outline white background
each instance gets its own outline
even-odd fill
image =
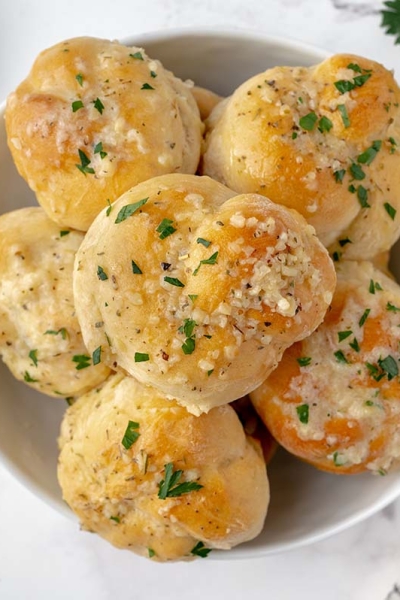
[[[248,561],[213,561],[200,559],[192,563],[159,565],[113,548],[95,536],[78,531],[75,524],[66,520],[33,496],[0,467],[0,600],[54,600],[175,599],[219,598],[269,600],[400,600],[400,500],[367,521],[335,537],[307,548],[271,557]],[[333,51],[348,51],[369,56],[400,72],[400,49],[379,27],[380,17],[375,13],[382,4],[376,0],[233,0],[62,0],[0,0],[0,99],[5,97],[26,75],[38,51],[65,38],[81,35],[120,38],[148,31],[186,26],[209,27],[239,27],[299,39]]]

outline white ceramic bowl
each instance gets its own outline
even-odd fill
[[[371,475],[337,476],[320,472],[280,450],[270,465],[271,503],[264,531],[258,538],[229,552],[213,552],[209,558],[245,558],[266,555],[308,544],[340,531],[371,515],[391,502],[400,494],[400,472],[379,478]],[[158,58],[181,78],[188,78],[223,95],[230,94],[239,83],[273,65],[311,65],[328,56],[326,52],[300,43],[241,31],[190,31],[186,30],[144,35],[123,41],[144,46],[151,57]],[[57,439],[61,420],[66,407],[63,401],[43,396],[13,378],[1,363],[0,368],[0,459],[25,486],[59,511],[71,518],[72,514],[62,500],[56,476],[57,452]],[[17,173],[7,148],[4,121],[0,118],[0,213],[35,203],[34,195]],[[395,273],[400,276],[400,268],[394,264]],[[0,117],[4,112],[4,104],[0,109]]]

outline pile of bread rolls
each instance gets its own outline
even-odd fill
[[[69,405],[62,423],[58,475],[64,499],[79,518],[83,528],[97,533],[115,545],[159,561],[207,556],[212,549],[229,549],[260,534],[268,510],[269,490],[266,467],[276,442],[298,457],[332,473],[353,473],[367,470],[383,475],[397,466],[400,456],[400,290],[387,268],[388,251],[400,235],[400,116],[400,91],[390,72],[375,62],[357,56],[337,55],[314,67],[276,67],[247,80],[226,100],[177,78],[142,49],[95,38],[75,38],[41,52],[27,78],[8,99],[6,113],[8,143],[18,171],[36,194],[39,205],[0,216],[0,355],[15,377],[49,396],[68,398]]]

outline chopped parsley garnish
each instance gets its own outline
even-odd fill
[[[395,359],[390,355],[387,356],[387,357],[383,359],[379,359],[378,362],[379,367],[386,373],[389,381],[399,374],[398,364],[397,363]]]
[[[70,230],[61,230],[60,233],[60,237],[64,237],[70,233]]]
[[[125,220],[129,217],[131,216],[141,207],[148,201],[149,197],[148,197],[134,203],[126,205],[122,208],[120,210],[115,221],[116,224],[121,222]]]
[[[312,359],[310,358],[312,357],[298,357],[297,360],[298,364],[302,367],[310,365]]]
[[[94,148],[94,153],[97,154],[97,153],[100,154],[101,159],[103,159],[107,156],[107,152],[104,151],[102,142],[101,141],[97,143]]]
[[[101,363],[101,357],[102,347],[100,346],[97,348],[96,348],[92,354],[92,361],[93,365],[97,365],[97,364]]]
[[[160,223],[156,229],[156,230],[159,234],[159,238],[164,239],[173,234],[176,230],[177,229],[172,226],[173,221],[169,219],[165,218],[164,218],[161,223]]]
[[[338,262],[340,259],[342,255],[343,254],[336,251],[334,253],[333,251],[332,258],[334,262]]]
[[[198,298],[198,294],[189,294],[188,296],[191,301],[193,302]]]
[[[346,172],[345,169],[342,169],[335,171],[333,174],[336,182],[338,183],[342,183]]]
[[[38,350],[36,349],[30,351],[28,356],[32,361],[35,367],[37,367],[38,363],[37,354]]]
[[[81,87],[83,86],[83,79],[84,79],[82,74],[78,73],[75,77],[75,78]]]
[[[81,162],[81,164],[76,164],[76,166],[86,177],[86,174],[94,174],[95,172],[93,168],[88,166],[91,162],[87,155],[80,149],[78,151]]]
[[[135,362],[145,362],[149,361],[149,354],[145,353],[135,352],[134,359]]]
[[[337,361],[338,362],[347,364],[348,362],[347,358],[345,356],[341,350],[339,350],[333,353]]]
[[[337,107],[341,115],[343,124],[345,128],[351,127],[350,126],[350,120],[348,115],[346,106],[343,104],[341,104],[337,106]]]
[[[219,252],[218,251],[213,254],[207,259],[205,259],[201,260],[197,268],[192,272],[195,277],[198,273],[200,269],[201,265],[212,265],[217,264],[217,261]]]
[[[308,423],[309,419],[309,405],[307,404],[302,404],[304,405],[297,406],[296,409],[297,414],[299,419],[301,423],[306,424]]]
[[[157,77],[157,73],[151,70],[150,69],[150,74],[152,78],[156,78]]]
[[[139,423],[129,420],[128,424],[121,442],[125,449],[129,450],[134,443],[136,442],[140,435],[141,434],[137,431],[139,428]]]
[[[389,302],[387,302],[386,309],[388,311],[396,312],[400,312],[400,308],[396,306]]]
[[[84,105],[82,101],[81,100],[77,100],[77,101],[72,102],[71,106],[72,108],[72,112],[74,113],[78,111],[80,109],[84,107]]]
[[[356,86],[355,86],[354,82],[353,82],[349,80],[339,80],[335,82],[334,83],[334,84],[336,88],[340,93],[341,94],[352,91]]]
[[[108,276],[104,270],[101,266],[98,266],[97,269],[97,275],[99,279],[103,281],[108,280]]]
[[[199,541],[194,547],[191,551],[191,555],[198,556],[204,558],[208,556],[208,554],[213,550],[204,546],[203,542]]]
[[[90,362],[91,360],[90,356],[86,355],[75,355],[72,357],[72,361],[77,364],[76,365],[76,370],[81,370],[90,366]]]
[[[394,220],[396,215],[397,211],[390,203],[386,202],[384,203],[384,207],[386,211],[392,220]]]
[[[165,466],[165,470],[164,479],[159,484],[159,488],[158,497],[161,499],[165,499],[168,497],[176,497],[194,491],[200,490],[203,486],[193,481],[178,483],[184,471],[180,470],[174,471],[173,463],[167,463]]]
[[[380,468],[378,470],[378,474],[381,476],[385,476],[387,475],[387,471],[384,470],[386,469]]]
[[[112,207],[111,203],[109,199],[107,199],[108,207],[106,211],[106,216],[108,217],[110,215],[112,208]]]
[[[349,63],[346,68],[354,71],[360,73],[362,73],[362,69],[361,68],[358,64],[354,63]]]
[[[141,90],[153,90],[156,88],[152,87],[149,83],[144,83],[141,88]]]
[[[196,240],[198,244],[201,244],[207,248],[211,245],[212,242],[207,240],[203,238],[197,238],[197,240]]]
[[[366,406],[370,406],[370,407],[375,405],[375,403],[371,400],[367,400],[365,403]]]
[[[133,274],[142,274],[142,271],[135,261],[132,260],[131,263],[132,270]]]
[[[362,87],[371,76],[371,73],[365,73],[365,74],[354,77],[354,80],[353,80],[356,87]]]
[[[382,144],[381,140],[377,140],[372,143],[371,147],[367,148],[364,152],[359,155],[357,159],[359,163],[370,165],[374,159],[381,148]]]
[[[345,330],[347,331],[342,331],[338,332],[338,339],[339,343],[346,339],[347,338],[351,335],[352,335],[352,331],[350,330]]]
[[[389,137],[388,140],[392,146],[397,146],[397,143],[393,137]]]
[[[341,457],[339,453],[336,450],[333,455],[333,461],[336,467],[337,466],[343,466],[345,463],[346,462],[343,457]]]
[[[291,137],[294,141],[298,136],[298,133],[297,132],[293,132],[291,136]]]
[[[142,53],[139,51],[137,51],[137,52],[129,54],[130,57],[134,59],[141,60],[143,61],[144,59]]]
[[[179,279],[171,277],[166,276],[165,278],[164,276],[164,281],[165,281],[170,284],[177,287],[185,287],[185,286]]]
[[[188,318],[184,320],[184,324],[178,329],[179,332],[185,334],[186,338],[182,346],[181,346],[183,351],[185,355],[192,354],[195,349],[195,338],[193,334],[195,328],[198,324],[193,320]]]
[[[38,380],[31,377],[28,371],[25,371],[24,374],[24,381],[29,383],[38,382]]]
[[[344,239],[339,240],[339,244],[342,248],[343,247],[348,244],[353,242],[348,238],[344,238]]]
[[[381,12],[382,22],[381,20],[381,25],[385,30],[386,34],[395,36],[395,44],[400,44],[400,7],[399,0],[388,0],[383,3],[385,8]]]
[[[195,339],[194,337],[190,337],[185,340],[181,347],[185,355],[189,355],[192,354],[195,349]]]
[[[315,112],[311,112],[306,115],[300,118],[299,123],[300,126],[304,129],[308,131],[312,131],[313,130],[318,119],[318,118]]]
[[[374,295],[376,291],[383,291],[382,287],[380,286],[379,282],[375,282],[372,280],[370,280],[369,288],[369,292]]]
[[[211,369],[207,371],[207,376],[210,377],[214,371],[214,369]]]
[[[117,523],[118,525],[120,522],[120,517],[116,516],[111,516],[110,519],[111,520]]]
[[[356,338],[355,337],[353,341],[349,343],[350,347],[357,352],[360,352],[360,347],[358,342]]]
[[[362,316],[359,321],[359,327],[363,327],[364,324],[370,313],[371,309],[369,308],[367,308],[364,312]]]
[[[321,133],[328,132],[332,129],[333,125],[332,121],[327,117],[323,115],[320,120],[318,125],[318,129]]]
[[[147,550],[148,550],[148,557],[151,558],[155,556],[156,554],[156,553],[153,549],[149,547]]]
[[[353,184],[352,184],[348,186],[348,191],[353,194],[356,193],[357,190]]]
[[[349,170],[351,174],[355,180],[362,180],[365,178],[365,174],[361,166],[356,163],[352,163],[352,164],[349,169]]]
[[[58,330],[48,330],[43,334],[54,335],[61,335],[63,340],[67,339],[67,332],[66,328],[61,328]]]
[[[95,98],[97,99],[94,101],[93,100],[94,108],[101,114],[102,114],[104,109],[105,108],[103,104],[99,98]]]
[[[357,197],[362,208],[369,208],[370,206],[368,203],[368,192],[366,188],[365,188],[361,185],[359,185],[357,189]]]

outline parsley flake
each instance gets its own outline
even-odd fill
[[[383,289],[379,283],[380,282],[375,282],[372,280],[370,280],[369,288],[369,292],[374,295],[376,291],[383,291]]]
[[[181,347],[185,355],[189,355],[193,353],[195,349],[195,338],[191,337],[185,340]]]
[[[378,362],[379,367],[386,373],[389,381],[399,374],[398,364],[397,363],[395,359],[390,355],[387,356],[387,357],[383,359],[379,359]]]
[[[358,162],[363,164],[370,165],[375,158],[377,154],[381,148],[382,144],[382,141],[378,140],[377,140],[372,143],[371,147],[367,148],[364,152],[359,155],[357,159]]]
[[[362,208],[370,208],[370,206],[368,203],[368,190],[361,185],[359,185],[357,189],[357,197]]]
[[[204,558],[208,556],[208,554],[213,550],[204,546],[203,542],[199,541],[192,549],[190,553],[195,556],[198,556]]]
[[[132,270],[133,274],[142,274],[142,271],[135,261],[132,260],[131,263]]]
[[[35,367],[39,366],[38,365],[37,352],[39,351],[36,349],[30,351],[28,356],[32,361]]]
[[[83,79],[84,79],[82,74],[78,73],[75,77],[75,78],[81,87],[83,86]]]
[[[345,169],[342,169],[335,171],[333,174],[336,182],[338,183],[342,183],[346,172]]]
[[[340,93],[341,94],[352,91],[356,86],[353,81],[347,80],[339,80],[335,82],[334,83],[334,84],[336,88]]]
[[[168,497],[176,497],[194,491],[200,490],[203,486],[193,481],[178,483],[184,471],[180,470],[174,471],[173,463],[168,463],[164,465],[165,469],[164,479],[159,484],[159,488],[158,497],[161,499],[165,499]]]
[[[81,164],[77,164],[75,165],[86,177],[86,174],[94,174],[95,172],[93,168],[88,166],[91,162],[91,161],[85,153],[80,149],[78,150],[80,161],[81,159]]]
[[[328,132],[332,129],[333,125],[332,121],[327,117],[323,115],[320,120],[318,125],[318,129],[321,133]]]
[[[149,547],[147,550],[148,550],[148,557],[151,558],[155,556],[156,554],[156,553],[153,549]]]
[[[78,111],[80,109],[84,107],[84,105],[82,101],[81,100],[77,100],[77,101],[72,102],[71,106],[72,108],[72,112],[74,113]]]
[[[96,154],[100,154],[101,159],[104,159],[107,155],[108,153],[103,150],[103,145],[101,141],[97,143],[94,148],[94,153]]]
[[[38,382],[38,380],[31,377],[28,371],[25,371],[24,374],[24,381],[28,383],[31,383]]]
[[[386,309],[388,311],[396,312],[400,312],[400,308],[396,307],[396,306],[389,302],[387,302]]]
[[[134,359],[135,362],[145,362],[149,361],[149,354],[145,353],[135,352]]]
[[[334,352],[334,355],[337,361],[337,362],[344,363],[348,364],[348,361],[344,354],[341,350],[337,350],[339,351]]]
[[[72,361],[77,364],[76,365],[76,370],[81,370],[90,366],[90,362],[91,360],[90,356],[86,355],[75,355],[72,357]]]
[[[384,203],[384,207],[386,211],[392,220],[394,220],[396,215],[397,211],[390,203],[386,202]]]
[[[339,343],[346,339],[347,338],[351,335],[352,335],[352,331],[350,330],[345,330],[347,331],[342,331],[338,332],[338,339]]]
[[[195,241],[199,244],[203,244],[202,245],[207,248],[211,245],[212,242],[200,237]]]
[[[142,53],[139,51],[137,51],[137,52],[129,54],[129,55],[131,58],[143,61],[144,59]]]
[[[63,340],[67,339],[67,332],[66,328],[61,328],[58,330],[49,330],[45,331],[44,335],[48,335],[46,334],[53,335],[61,335]]]
[[[217,261],[219,252],[218,251],[213,254],[207,259],[205,259],[201,260],[197,268],[192,272],[195,277],[198,273],[200,269],[201,265],[212,265],[217,264]]]
[[[118,525],[120,522],[120,517],[116,516],[110,516],[110,520],[111,520],[117,523]]]
[[[161,240],[166,238],[173,234],[176,230],[177,229],[172,226],[173,221],[169,219],[165,218],[161,221],[161,222],[155,230],[159,233],[159,237]]]
[[[365,178],[365,174],[361,166],[356,163],[352,163],[352,164],[349,169],[349,170],[351,174],[355,180],[362,180]]]
[[[60,233],[60,237],[64,237],[70,233],[70,230],[61,230]]]
[[[341,104],[337,106],[337,108],[341,115],[343,124],[345,128],[351,127],[350,126],[350,121],[347,110],[346,106],[343,104]]]
[[[301,423],[306,424],[308,424],[309,418],[309,405],[307,404],[302,404],[304,405],[297,406],[296,409],[297,414],[299,419]]]
[[[303,367],[310,365],[312,359],[310,358],[312,357],[300,357],[296,359],[298,360],[297,361],[300,366]]]
[[[157,77],[157,73],[152,70],[151,69],[150,74],[152,78],[156,78]]]
[[[144,83],[141,88],[141,90],[153,90],[156,88],[152,87],[149,83]]]
[[[345,239],[341,239],[339,240],[339,244],[342,248],[343,247],[348,244],[353,242],[348,238],[343,238]]]
[[[107,199],[108,207],[106,211],[106,216],[108,217],[110,215],[112,208],[112,207],[111,203],[109,199]]]
[[[360,352],[360,347],[358,342],[356,338],[354,338],[352,342],[349,343],[349,345],[354,351],[359,352]]]
[[[363,327],[364,324],[370,313],[371,309],[369,308],[367,308],[364,312],[362,316],[359,321],[359,327]]]
[[[97,269],[97,275],[99,279],[99,280],[103,281],[108,280],[108,276],[104,270],[101,266],[98,266]]]
[[[128,424],[121,442],[127,451],[128,451],[137,440],[141,434],[137,431],[139,428],[139,423],[129,420]]]
[[[166,276],[165,278],[164,276],[164,281],[174,286],[179,287],[185,287],[185,283],[184,285],[179,279]]]
[[[362,73],[362,69],[361,68],[358,64],[354,63],[349,63],[346,68],[349,69],[350,69],[361,74]]]
[[[103,104],[99,98],[95,98],[97,99],[94,101],[93,100],[94,108],[101,114],[102,114],[104,109],[105,108]]]
[[[342,458],[339,453],[336,450],[333,455],[333,461],[336,467],[337,466],[343,466],[346,462],[343,456]]]
[[[115,221],[116,224],[122,222],[132,215],[141,207],[147,202],[149,198],[148,197],[134,203],[126,205],[122,208],[120,210]]]
[[[194,303],[194,301],[198,298],[198,294],[189,294],[188,296],[190,300]]]
[[[299,123],[300,126],[304,129],[308,131],[312,131],[313,130],[318,119],[318,118],[315,112],[311,112],[306,115],[300,118]]]
[[[92,354],[92,364],[95,365],[101,363],[101,357],[102,347],[100,346],[97,348],[96,348]]]

